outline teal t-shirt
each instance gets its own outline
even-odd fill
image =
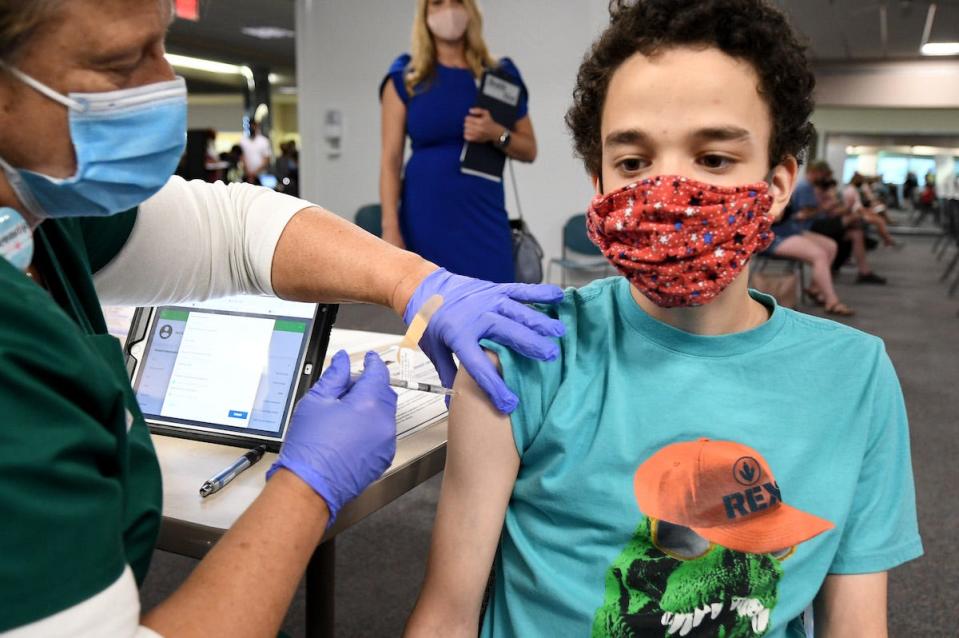
[[[672,328],[648,316],[632,298],[628,280],[616,276],[567,293],[564,302],[548,311],[567,325],[558,362],[531,361],[497,346],[507,384],[520,396],[520,407],[512,416],[513,436],[522,461],[508,508],[495,566],[495,585],[483,623],[482,636],[710,636],[737,637],[802,635],[801,617],[828,574],[882,572],[920,555],[907,421],[900,385],[880,339],[845,326],[778,307],[773,298],[751,291],[753,298],[770,308],[770,319],[751,331],[723,336],[697,336]],[[797,545],[792,552],[749,553],[689,539],[691,528],[717,522],[696,519],[689,529],[641,511],[636,494],[639,489],[664,494],[669,506],[690,516],[731,516],[730,526],[748,546],[765,533],[763,518],[777,501],[831,523],[835,527]],[[669,459],[675,444],[703,439],[726,442],[725,450],[747,445],[751,450],[726,470],[713,458],[687,465],[703,475],[680,480]],[[641,465],[644,485],[633,486]]]

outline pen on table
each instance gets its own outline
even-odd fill
[[[448,396],[455,396],[455,392],[440,385],[407,380],[395,377],[390,377],[389,382],[389,386],[400,388]],[[360,374],[354,373],[350,376],[354,382],[360,378]]]
[[[201,497],[206,497],[222,489],[242,472],[258,462],[263,456],[266,450],[265,445],[261,445],[242,455],[232,464],[208,480],[204,482],[199,491]]]

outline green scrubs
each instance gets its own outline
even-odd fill
[[[143,418],[129,382],[119,342],[107,333],[91,275],[110,261],[125,243],[136,220],[136,210],[109,218],[48,220],[35,231],[35,263],[49,290],[42,289],[7,262],[0,258],[0,539],[0,632],[47,617],[92,597],[117,580],[128,563],[140,585],[146,575],[161,521],[161,482],[158,462]]]

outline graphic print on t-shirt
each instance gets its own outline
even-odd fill
[[[764,635],[770,627],[770,615],[777,602],[779,582],[783,573],[782,563],[795,551],[795,546],[835,526],[831,522],[784,504],[779,486],[763,457],[755,450],[739,443],[701,439],[666,446],[640,465],[634,476],[634,491],[643,516],[629,544],[606,570],[604,603],[594,614],[592,635],[625,638],[656,636],[716,636],[724,638],[749,638]]]

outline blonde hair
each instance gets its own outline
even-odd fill
[[[0,60],[7,60],[16,54],[17,50],[36,33],[43,24],[53,16],[63,0],[0,0]]]
[[[404,75],[404,83],[408,94],[412,96],[417,85],[433,77],[437,65],[435,44],[427,23],[428,4],[430,0],[417,0],[416,12],[413,23],[412,38],[411,61]],[[468,66],[476,78],[480,78],[486,68],[493,67],[496,63],[490,54],[482,35],[482,15],[476,0],[462,0],[463,5],[469,16],[469,22],[465,35],[465,55]]]

